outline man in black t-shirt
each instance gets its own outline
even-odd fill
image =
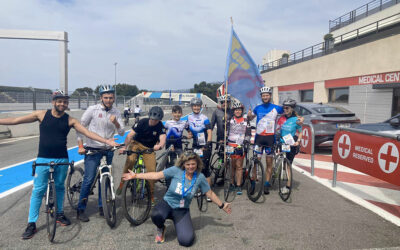
[[[163,117],[163,111],[159,106],[155,106],[150,109],[149,114],[149,118],[145,118],[139,121],[139,123],[135,124],[130,131],[125,140],[125,145],[133,151],[144,150],[151,148],[155,151],[162,149],[164,147],[166,140],[166,134],[165,128],[161,121]],[[143,157],[144,163],[146,167],[146,172],[155,172],[156,168],[156,156],[154,151],[150,154],[144,154]],[[132,169],[136,162],[137,158],[137,154],[132,154],[127,157],[126,162],[124,168],[123,173],[128,173],[128,169]],[[154,201],[153,195],[154,185],[154,181],[149,181],[152,201]],[[117,191],[117,195],[121,194],[123,183],[121,178],[121,182]],[[120,149],[120,153],[126,150],[126,147]]]

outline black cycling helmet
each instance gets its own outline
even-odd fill
[[[164,115],[164,113],[161,107],[157,106],[154,106],[150,109],[149,114],[149,118],[155,120],[162,120]]]
[[[191,106],[196,105],[202,105],[203,104],[201,99],[197,97],[195,97],[191,99],[190,104]]]
[[[53,92],[52,95],[52,100],[55,100],[59,98],[65,98],[69,99],[70,98],[67,93],[66,95],[65,92],[62,90],[57,90]]]
[[[296,101],[292,99],[288,99],[283,102],[283,106],[289,106],[293,108],[296,107]]]

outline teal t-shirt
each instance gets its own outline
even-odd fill
[[[181,169],[175,166],[173,166],[163,171],[166,180],[170,179],[171,183],[164,197],[164,199],[173,209],[180,208],[180,201],[182,198],[182,183],[184,170]],[[203,194],[209,191],[210,187],[205,177],[202,173],[197,173],[196,181],[190,192],[186,193],[184,198],[184,208],[189,208],[192,199],[199,187]],[[190,188],[191,184],[191,180],[185,179],[185,191]]]

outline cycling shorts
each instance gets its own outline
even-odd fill
[[[265,151],[266,155],[273,155],[273,148],[275,141],[275,135],[261,135],[257,134],[255,140],[255,145],[254,150],[257,154],[262,155]]]

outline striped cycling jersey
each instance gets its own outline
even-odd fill
[[[238,145],[243,145],[243,143],[247,135],[246,133],[247,131],[247,118],[243,117],[233,117],[229,120],[228,127],[228,143]]]

